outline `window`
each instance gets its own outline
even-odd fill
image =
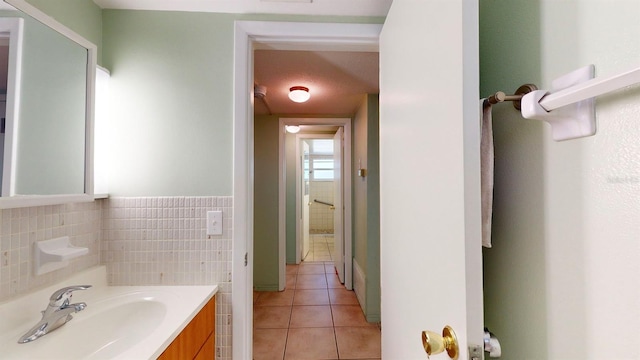
[[[308,170],[308,175],[311,181],[332,181],[334,178],[334,167],[333,152],[334,148],[333,139],[312,139],[308,141],[310,151],[308,163],[308,169],[307,164],[305,160],[305,168],[304,170],[306,178]]]
[[[311,156],[311,166],[312,170],[311,175],[313,181],[330,181],[334,179],[334,162],[333,157],[323,156]]]
[[[333,155],[334,149],[333,139],[313,139],[309,141],[310,149],[310,153],[313,155]]]

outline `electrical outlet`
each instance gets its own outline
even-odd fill
[[[222,211],[207,211],[207,235],[222,235],[223,231],[223,222]]]

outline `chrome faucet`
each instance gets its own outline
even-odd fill
[[[78,290],[85,290],[91,287],[91,285],[77,285],[60,289],[56,291],[51,295],[49,303],[46,309],[42,311],[42,319],[33,327],[19,339],[18,343],[25,343],[33,341],[44,335],[48,334],[66,323],[72,319],[72,314],[84,310],[88,306],[84,302],[72,304],[70,302],[72,296],[72,292]]]

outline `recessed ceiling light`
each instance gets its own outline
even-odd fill
[[[307,87],[299,86],[295,86],[290,88],[289,98],[293,101],[298,103],[302,103],[307,101],[310,97],[309,89]]]

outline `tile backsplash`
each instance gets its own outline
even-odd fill
[[[102,200],[92,202],[0,210],[0,301],[61,281],[79,271],[100,264],[102,217]],[[69,267],[38,276],[33,276],[32,250],[36,241],[46,240],[68,235],[73,246],[85,247],[89,248],[89,254],[70,261]]]
[[[108,280],[111,285],[199,285],[218,284],[216,319],[216,359],[231,359],[231,307],[232,197],[135,197],[120,198],[116,197],[105,200],[103,220],[102,263],[107,265]],[[206,212],[212,210],[221,210],[223,214],[223,235],[206,236]]]
[[[117,197],[94,202],[0,210],[0,302],[65,279],[77,272],[101,264],[107,265],[109,285],[218,285],[216,313],[216,359],[231,359],[232,337],[231,318],[232,221],[233,197],[213,197]],[[33,276],[32,253],[34,242],[69,235],[72,245],[89,248],[89,254],[70,261],[69,267],[38,276]],[[223,235],[206,236],[206,212],[210,210],[221,210],[223,214]]]
[[[310,200],[312,205],[310,206],[309,223],[311,233],[333,233],[334,223],[334,211],[329,206],[313,202],[314,199],[326,202],[332,204],[334,203],[334,181],[312,181],[310,184]]]

